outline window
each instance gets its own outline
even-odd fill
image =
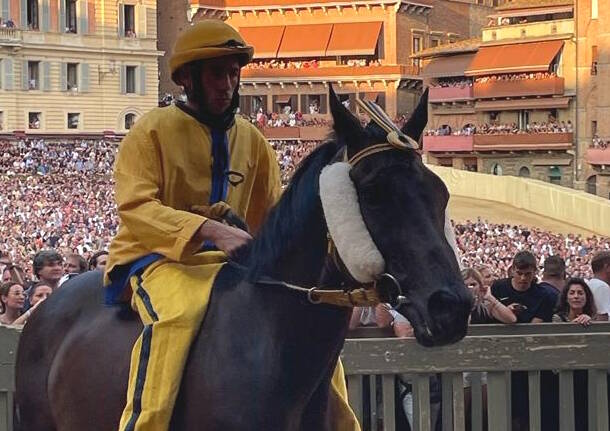
[[[523,111],[519,111],[519,129],[522,130],[527,130],[527,126],[529,125],[529,119],[530,115],[529,111],[521,110]]]
[[[38,0],[27,0],[27,8],[26,12],[27,20],[27,30],[39,30],[38,7]]]
[[[591,3],[591,19],[598,19],[599,8],[598,1],[599,0],[592,0]]]
[[[65,33],[77,33],[77,9],[76,0],[65,0],[66,20],[66,26]]]
[[[503,172],[503,170],[500,164],[496,163],[494,164],[493,164],[490,172],[493,175],[501,176]]]
[[[477,172],[478,170],[478,162],[477,158],[464,158],[464,166],[465,170],[472,172]]]
[[[37,90],[40,88],[39,77],[39,62],[35,61],[28,61],[28,90]]]
[[[430,41],[430,46],[432,47],[436,47],[440,45],[440,40],[435,38],[432,38]]]
[[[126,66],[126,78],[125,76],[126,82],[125,81],[126,86],[126,93],[131,94],[135,94],[136,92],[136,66]]]
[[[125,115],[125,120],[124,125],[126,130],[130,130],[134,124],[136,119],[136,115],[132,113],[129,113]]]
[[[74,63],[68,63],[67,66],[67,90],[72,90],[77,91],[78,89],[78,64]]]
[[[549,166],[549,181],[550,183],[560,185],[562,176],[561,175],[561,170],[559,167],[555,166],[551,166],[550,168]]]
[[[70,129],[78,129],[80,124],[80,113],[68,113],[67,116],[67,128]]]
[[[592,46],[592,53],[591,58],[592,56],[591,71],[591,75],[597,75],[598,57],[598,50],[596,45]]]
[[[4,130],[4,114],[1,110],[0,113],[0,130]]]
[[[453,167],[453,159],[451,158],[438,158],[437,161],[438,165],[444,167]]]
[[[124,11],[124,23],[123,34],[127,37],[136,37],[135,28],[135,5],[123,5]]]
[[[519,173],[518,172],[519,177],[523,177],[528,178],[530,177],[530,169],[527,167],[524,166],[520,168]]]
[[[413,36],[412,53],[413,54],[415,54],[422,50],[422,40],[421,36]],[[420,64],[420,59],[413,59],[413,65],[415,66],[419,66]]]
[[[591,136],[594,137],[596,136],[598,132],[597,121],[591,121]]]
[[[31,129],[40,129],[41,127],[42,116],[41,112],[29,112],[28,115],[28,128]]]

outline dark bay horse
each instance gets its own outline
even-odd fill
[[[306,287],[349,284],[349,278],[327,251],[327,222],[321,202],[319,180],[323,168],[340,159],[343,151],[352,156],[386,139],[375,127],[362,128],[358,119],[343,107],[331,88],[330,103],[336,137],[307,156],[253,242],[241,250],[237,259],[241,265],[225,265],[216,278],[207,314],[189,355],[172,420],[171,430],[242,431],[328,431],[330,378],[343,345],[351,308],[309,303],[306,295],[289,289],[283,285],[261,282],[265,277]],[[21,431],[115,431],[125,402],[130,352],[143,326],[132,312],[102,306],[101,273],[91,272],[71,280],[40,307],[23,330],[18,353],[16,377],[17,429]],[[462,282],[456,258],[444,232],[448,191],[440,179],[424,166],[417,151],[393,149],[368,155],[348,172],[356,191],[361,218],[384,261],[384,271],[395,278],[408,299],[399,310],[409,318],[419,342],[428,346],[457,342],[465,335],[471,299]],[[417,141],[427,123],[427,94],[402,131]]]

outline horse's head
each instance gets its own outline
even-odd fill
[[[344,144],[350,163],[336,163],[325,168],[320,178],[320,191],[329,230],[346,267],[354,278],[362,282],[383,278],[393,281],[389,285],[397,283],[406,299],[399,309],[413,325],[417,341],[426,346],[447,344],[458,340],[465,336],[472,300],[462,281],[453,239],[446,215],[449,194],[444,182],[424,165],[418,152],[411,147],[419,139],[427,121],[427,93],[422,97],[416,110],[402,129],[404,148],[387,145],[389,133],[373,122],[365,127],[341,103],[330,87],[330,104],[337,141]],[[341,192],[328,192],[331,188]],[[337,232],[335,226],[341,226]]]

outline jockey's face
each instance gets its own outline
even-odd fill
[[[200,81],[203,93],[200,100],[205,104],[207,109],[211,114],[218,115],[222,114],[231,106],[231,102],[236,88],[239,83],[240,71],[240,65],[237,56],[228,56],[202,61],[201,66]]]

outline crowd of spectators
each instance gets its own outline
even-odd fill
[[[490,82],[511,81],[536,80],[547,79],[553,77],[557,77],[557,74],[554,72],[532,72],[528,73],[518,73],[504,74],[485,76],[476,78],[475,81],[477,83],[486,83]]]
[[[608,141],[605,140],[596,135],[592,138],[592,141],[591,148],[595,148],[606,149],[610,147],[610,140]]]
[[[472,87],[473,81],[470,79],[458,77],[459,78],[445,78],[441,79],[436,82],[430,84],[430,87],[437,88],[452,88],[457,87],[459,88]]]
[[[16,28],[16,26],[13,20],[9,18],[10,19],[5,19],[1,17],[0,18],[0,28],[7,28],[11,29]]]
[[[468,124],[458,130],[454,130],[448,125],[443,125],[435,129],[429,129],[425,131],[425,136],[468,136],[477,134],[492,135],[527,134],[562,133],[573,133],[573,126],[570,120],[558,122],[557,121],[539,122],[533,122],[526,125],[525,128],[520,128],[517,123],[487,123],[477,126],[472,124]]]
[[[50,173],[57,174],[78,174],[83,173],[90,174],[107,175],[111,173],[116,151],[116,143],[100,140],[83,140],[76,142],[61,141],[47,142],[43,139],[23,139],[16,141],[0,140],[0,167],[2,175],[29,174],[45,175]]]

